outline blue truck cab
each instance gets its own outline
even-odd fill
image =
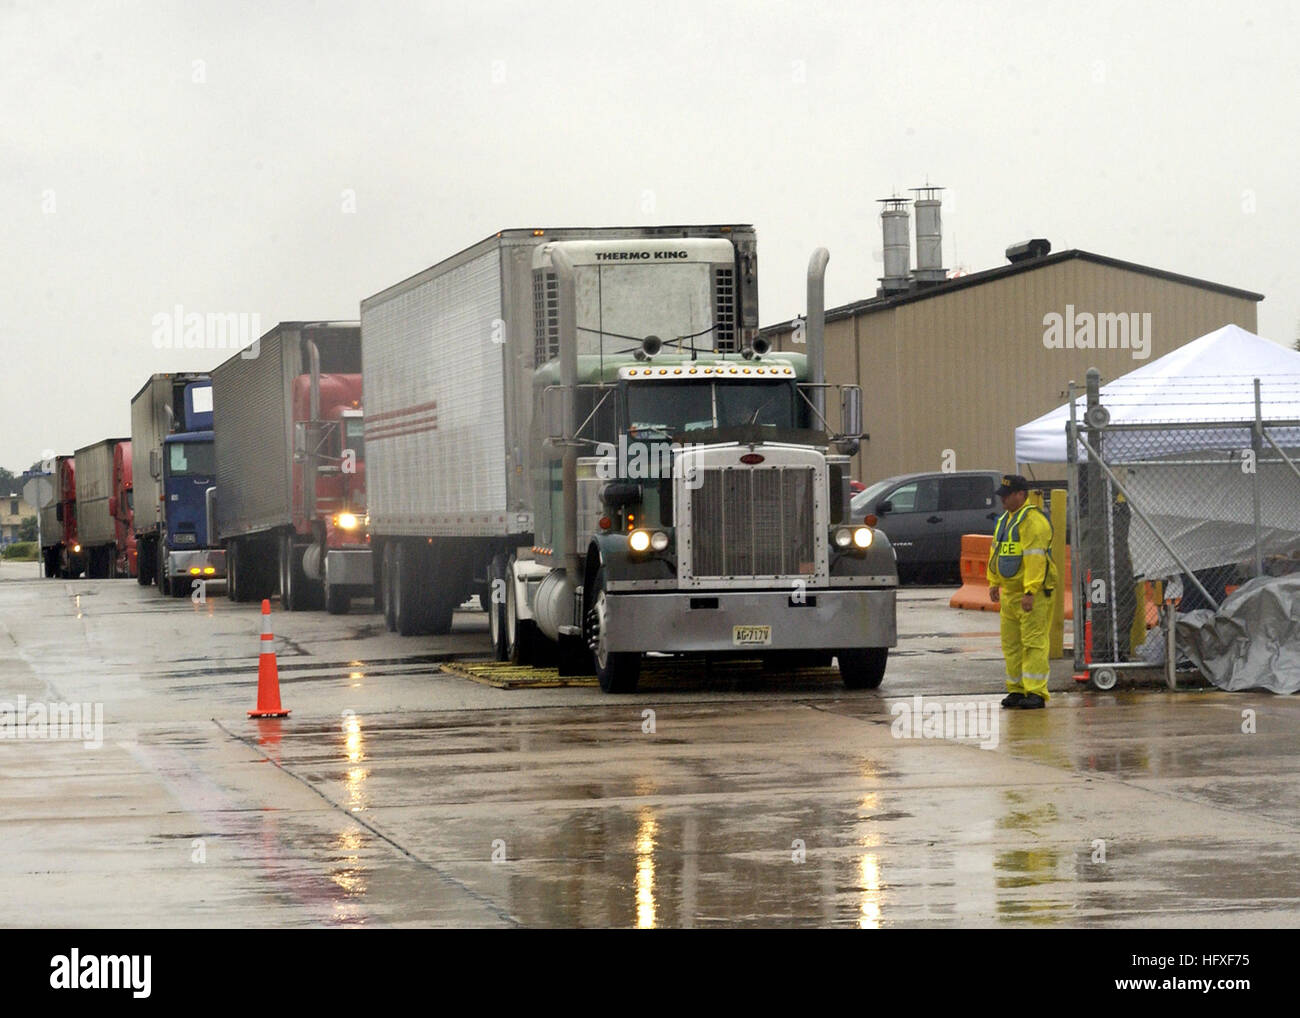
[[[177,597],[191,594],[194,580],[224,579],[226,575],[225,551],[218,547],[212,547],[211,502],[215,488],[215,455],[211,385],[207,381],[186,386],[184,397],[184,430],[167,435],[163,442],[162,458],[163,546],[165,550],[165,590]]]

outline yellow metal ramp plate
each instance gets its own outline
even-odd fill
[[[841,682],[837,668],[765,668],[762,662],[754,660],[719,661],[662,659],[650,658],[643,662],[638,690],[655,689],[685,691],[723,688],[763,688],[785,690],[826,687]],[[442,672],[501,689],[577,687],[597,687],[597,679],[592,675],[561,676],[555,667],[520,665],[504,662],[472,659],[442,662],[438,665]]]

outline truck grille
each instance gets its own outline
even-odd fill
[[[814,470],[809,467],[781,467],[758,469],[729,467],[701,470],[702,485],[691,491],[692,560],[690,569],[694,577],[806,576],[814,572]]]

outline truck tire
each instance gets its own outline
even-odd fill
[[[227,588],[226,593],[227,599],[233,603],[240,603],[243,596],[242,579],[240,575],[240,567],[237,541],[231,540],[226,547],[227,573]]]
[[[279,559],[281,604],[284,610],[294,612],[319,608],[321,600],[319,586],[311,581],[306,575],[302,565],[302,549],[294,545],[292,535],[281,535]]]
[[[489,624],[489,634],[494,660],[505,661],[509,656],[509,649],[505,636],[506,629],[505,610],[505,590],[507,561],[505,554],[498,554],[493,558],[489,567],[489,579],[487,605]]]
[[[509,563],[505,590],[504,619],[505,623],[503,637],[505,644],[505,658],[517,665],[532,665],[535,659],[540,636],[532,619],[520,619],[518,615],[516,589],[514,579],[514,558]]]
[[[155,564],[158,592],[163,596],[170,596],[171,586],[166,567],[166,550],[163,542],[160,538],[155,545]]]
[[[152,541],[145,539],[139,539],[137,546],[137,583],[141,586],[148,586],[152,584],[154,575],[153,570],[154,562]]]
[[[630,652],[611,652],[606,649],[604,637],[606,626],[605,570],[602,565],[597,571],[589,598],[584,627],[592,653],[594,669],[603,692],[613,694],[631,694],[636,692],[641,668],[641,654]]]
[[[841,675],[844,685],[847,689],[874,689],[880,687],[887,667],[888,647],[838,650],[836,654]]]
[[[392,542],[388,542],[383,545],[380,561],[380,568],[381,606],[387,631],[395,633],[397,628],[394,607],[395,552],[397,546]]]
[[[170,584],[170,592],[172,597],[176,599],[183,599],[188,597],[192,594],[194,580],[190,575],[173,578]]]
[[[57,571],[57,549],[43,549],[44,576],[47,578],[55,578]]]

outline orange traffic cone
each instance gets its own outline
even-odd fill
[[[280,718],[289,716],[289,710],[282,708],[280,697],[278,679],[278,671],[271,628],[269,600],[264,599],[262,603],[263,628],[261,636],[261,649],[259,657],[257,708],[248,712],[249,718]]]

